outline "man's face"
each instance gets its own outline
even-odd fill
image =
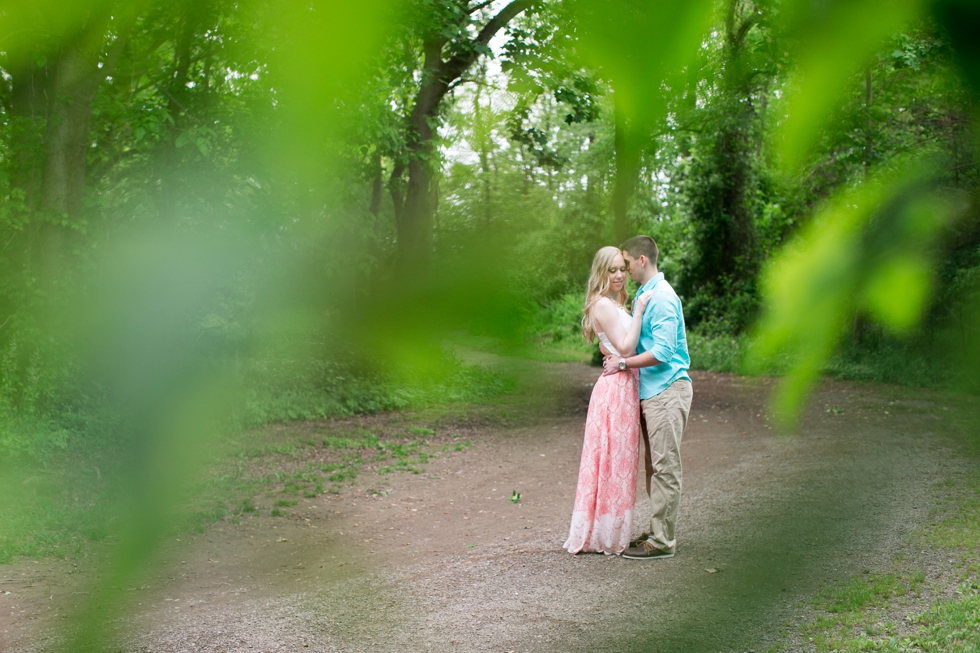
[[[645,261],[645,258],[642,254],[639,258],[633,258],[625,249],[622,253],[628,269],[630,276],[633,280],[638,282],[642,280],[643,269]]]

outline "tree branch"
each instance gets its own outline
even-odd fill
[[[474,6],[467,9],[467,13],[471,14],[492,4],[496,0],[486,0],[485,2],[481,2]]]
[[[492,18],[487,23],[472,42],[472,46],[481,46],[486,47],[497,32],[516,16],[535,4],[537,0],[513,0]],[[477,47],[471,47],[468,52],[458,54],[444,64],[441,79],[447,86],[465,72],[478,56]]]
[[[469,48],[457,54],[447,61],[441,60],[441,51],[446,42],[445,39],[426,41],[423,46],[425,51],[424,71],[433,75],[428,83],[424,82],[417,95],[415,105],[411,113],[411,122],[415,124],[420,137],[426,141],[424,120],[435,110],[452,85],[475,61],[479,55],[478,46],[486,47],[495,34],[513,18],[541,0],[513,0],[484,25],[477,37],[469,42]]]
[[[755,16],[751,16],[742,22],[737,33],[732,40],[731,46],[734,51],[740,50],[749,31],[755,23]]]

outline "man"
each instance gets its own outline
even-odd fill
[[[653,295],[644,312],[641,332],[636,355],[629,357],[607,356],[604,362],[604,374],[622,373],[634,368],[640,369],[641,422],[645,445],[646,486],[652,509],[651,529],[634,542],[622,555],[627,558],[648,559],[673,557],[676,548],[675,530],[681,493],[682,475],[680,445],[687,422],[692,399],[692,384],[687,372],[690,365],[681,301],[657,268],[659,249],[650,236],[640,235],[629,239],[620,246],[632,279],[641,284],[636,296],[652,290]]]

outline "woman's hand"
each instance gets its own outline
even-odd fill
[[[604,357],[603,364],[604,371],[602,376],[605,376],[624,372],[624,370],[619,369],[618,365],[619,361],[622,357],[618,356],[608,355]]]
[[[633,311],[634,315],[641,314],[652,297],[654,291],[651,290],[644,293],[635,299],[633,307]]]

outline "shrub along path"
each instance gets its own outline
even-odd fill
[[[520,363],[535,375],[520,393],[496,405],[446,413],[397,414],[284,426],[273,435],[282,442],[305,441],[343,429],[362,428],[377,433],[411,424],[428,438],[429,456],[412,472],[377,474],[382,465],[364,465],[355,481],[336,494],[301,497],[272,517],[272,499],[256,498],[257,510],[168,543],[162,562],[139,588],[129,588],[131,613],[117,624],[123,651],[654,651],[813,650],[812,633],[798,628],[814,618],[813,597],[837,580],[891,573],[898,558],[922,571],[915,583],[938,596],[955,585],[965,557],[976,560],[976,550],[956,557],[916,535],[937,520],[951,489],[940,481],[977,475],[977,464],[940,435],[952,413],[937,395],[891,387],[829,382],[815,395],[799,436],[776,435],[763,411],[768,381],[696,372],[694,405],[683,447],[685,477],[677,557],[669,560],[637,561],[598,555],[570,556],[562,550],[574,492],[585,412],[596,370],[579,363]],[[5,651],[57,650],[60,619],[83,600],[86,561],[23,561],[0,569],[0,648]],[[921,588],[902,609],[914,615],[926,610]],[[894,629],[909,633],[916,625],[900,618]]]

